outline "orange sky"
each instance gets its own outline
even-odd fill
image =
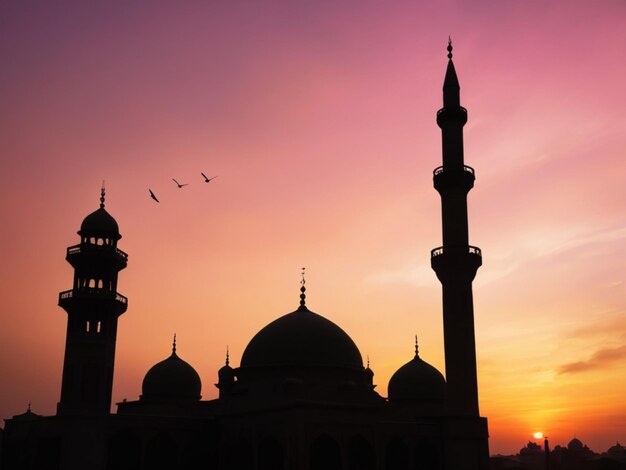
[[[56,304],[58,292],[71,288],[72,270],[64,260],[66,246],[79,242],[76,233],[84,216],[97,208],[101,181],[106,179],[107,209],[118,220],[123,237],[118,246],[129,254],[129,268],[120,274],[119,291],[129,298],[129,310],[120,320],[113,400],[138,398],[144,372],[169,354],[172,335],[177,332],[179,353],[202,375],[204,399],[216,397],[215,381],[228,343],[235,366],[250,338],[269,321],[298,307],[299,268],[307,266],[307,305],[341,326],[369,358],[382,396],[392,373],[412,357],[414,333],[419,335],[421,357],[444,372],[440,286],[429,264],[429,250],[441,244],[440,200],[432,185],[432,170],[441,163],[440,134],[434,116],[441,103],[447,36],[452,34],[462,102],[470,114],[465,130],[465,162],[476,169],[476,184],[469,196],[470,242],[483,248],[483,264],[474,284],[481,413],[489,418],[491,453],[515,453],[540,429],[556,444],[566,444],[574,435],[598,452],[626,438],[626,300],[624,282],[626,171],[626,92],[626,5],[622,2],[543,1],[463,2],[319,2],[297,5],[292,2],[184,2],[65,2],[64,8],[42,1],[1,3],[0,10],[0,103],[0,171],[3,265],[0,275],[0,344],[0,418],[23,412],[30,400],[36,413],[53,414],[59,397],[66,317]],[[205,186],[199,172],[220,176]],[[161,198],[159,206],[148,198],[148,186]],[[178,191],[171,178],[192,184]]]

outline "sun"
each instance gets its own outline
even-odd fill
[[[535,439],[540,439],[544,437],[543,433],[541,432],[536,432],[532,434]]]

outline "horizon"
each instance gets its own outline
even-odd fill
[[[371,362],[378,393],[385,396],[390,375],[413,357],[413,335],[418,334],[421,357],[445,375],[440,284],[430,266],[430,250],[441,245],[440,199],[432,184],[432,171],[441,164],[441,135],[434,116],[441,106],[448,34],[452,35],[454,60],[469,121],[464,129],[465,163],[476,170],[475,186],[468,196],[470,244],[481,247],[484,261],[473,283],[480,411],[489,420],[490,454],[516,454],[539,430],[550,436],[550,445],[566,444],[575,436],[597,453],[626,440],[626,300],[623,270],[626,241],[626,158],[626,94],[622,83],[626,66],[626,4],[604,1],[602,7],[581,2],[456,2],[397,2],[392,8],[368,1],[296,5],[278,0],[263,4],[186,4],[109,2],[105,5],[66,0],[63,8],[39,2],[0,5],[3,113],[0,118],[2,244],[7,247],[1,278],[0,340],[6,348],[0,364],[0,419],[23,413],[30,401],[34,413],[54,414],[59,397],[67,315],[57,305],[58,293],[72,287],[72,270],[64,258],[84,217],[98,208],[100,185],[106,180],[106,209],[120,225],[119,248],[129,255],[128,268],[120,273],[118,291],[130,300],[118,328],[113,402],[137,399],[147,369],[169,356],[173,334],[177,333],[177,353],[197,370],[203,381],[203,400],[218,396],[214,383],[229,346],[231,364],[237,366],[248,341],[266,324],[298,307],[301,267],[307,266],[307,307],[341,326]],[[206,185],[200,173],[218,177]],[[160,198],[158,204],[149,198],[149,187]],[[190,185],[178,188],[171,178]]]

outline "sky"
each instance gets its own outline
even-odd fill
[[[123,237],[118,246],[129,254],[128,268],[120,273],[118,291],[129,298],[129,308],[119,322],[113,400],[138,399],[146,370],[170,354],[173,333],[177,334],[177,353],[200,372],[204,400],[217,397],[216,380],[228,346],[235,367],[251,337],[271,320],[298,308],[301,267],[307,270],[307,306],[344,328],[370,362],[378,392],[386,397],[388,379],[413,356],[413,336],[418,334],[421,357],[445,373],[441,313],[441,287],[430,265],[430,250],[441,244],[440,198],[432,185],[432,170],[441,164],[441,139],[434,115],[440,106],[448,36],[452,35],[454,59],[469,120],[465,128],[465,162],[476,170],[476,185],[469,195],[470,243],[483,249],[483,263],[473,284],[481,415],[489,419],[490,453],[516,453],[540,430],[556,445],[577,437],[598,453],[626,437],[626,297],[624,270],[626,247],[626,89],[626,4],[622,1],[523,0],[361,1],[45,1],[25,0],[0,3],[0,245],[3,251],[0,275],[0,418],[23,413],[30,401],[34,413],[54,414],[59,396],[67,314],[57,306],[58,292],[72,288],[72,269],[64,259],[66,248],[79,242],[77,231],[84,216],[97,209],[102,180],[106,187],[106,209],[117,219]],[[218,177],[205,185],[199,172]],[[159,205],[149,198],[148,187],[161,199]],[[190,184],[179,190],[170,178]]]

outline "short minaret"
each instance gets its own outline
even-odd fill
[[[121,238],[116,220],[104,209],[105,193],[103,185],[101,193],[100,208],[85,218],[78,233],[80,237],[80,244],[68,247],[66,259],[74,269],[73,289],[59,293],[59,305],[66,311],[68,316],[61,396],[57,411],[58,415],[83,414],[108,414],[110,410],[118,317],[127,310],[127,298],[117,292],[118,272],[127,266],[127,254],[117,248],[117,242]]]
[[[472,282],[482,261],[480,248],[469,245],[468,230],[467,195],[473,186],[475,178],[474,169],[464,164],[463,145],[463,127],[467,121],[467,110],[460,106],[460,88],[452,58],[452,44],[448,41],[448,62],[443,89],[443,108],[437,112],[437,123],[442,131],[443,165],[434,170],[434,186],[441,196],[442,206],[442,221],[443,245],[431,251],[431,264],[442,284],[443,296],[443,314],[448,414],[456,416],[479,416],[473,307]]]

